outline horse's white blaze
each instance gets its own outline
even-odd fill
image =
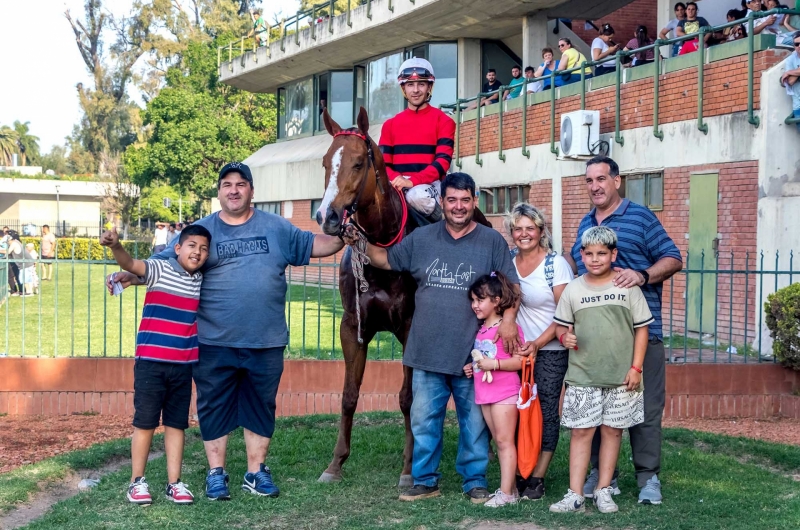
[[[324,223],[327,218],[327,212],[329,207],[338,194],[339,190],[338,185],[338,174],[342,159],[343,147],[341,145],[333,155],[331,161],[331,172],[329,182],[323,198],[322,202],[318,211]]]

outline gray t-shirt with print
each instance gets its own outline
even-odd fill
[[[471,307],[469,288],[478,277],[496,271],[502,272],[514,283],[518,283],[517,275],[505,240],[496,230],[480,225],[465,236],[455,240],[447,231],[444,220],[415,230],[399,244],[388,249],[388,260],[393,270],[410,272],[418,285],[415,298],[415,310],[410,332],[403,356],[403,365],[436,373],[463,375],[463,366],[468,362],[479,323]]]
[[[230,225],[221,220],[217,212],[194,223],[207,228],[212,236],[208,259],[200,271],[204,274],[197,317],[199,342],[203,344],[244,348],[265,348],[284,347],[288,342],[288,331],[285,318],[285,303],[286,289],[285,270],[288,265],[299,266],[308,264],[314,239],[314,234],[300,230],[282,217],[255,209],[253,216],[242,225]],[[175,257],[174,249],[170,248],[154,257],[163,259]]]

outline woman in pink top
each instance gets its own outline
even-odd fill
[[[516,403],[521,384],[517,371],[521,369],[521,358],[514,358],[504,350],[502,341],[496,341],[497,328],[502,321],[503,312],[517,303],[518,296],[505,276],[498,272],[477,279],[470,288],[472,308],[478,318],[483,322],[477,334],[473,351],[474,362],[463,367],[468,378],[474,376],[476,404],[481,405],[483,416],[497,445],[501,474],[501,486],[484,505],[494,508],[519,501],[519,494],[515,485],[515,475],[517,464],[515,437],[518,415]],[[517,325],[521,343],[524,339],[521,328]]]
[[[56,237],[50,232],[50,228],[47,224],[42,226],[41,255],[42,260],[52,260],[55,258],[56,246]],[[42,264],[42,281],[48,281],[52,280],[53,268],[52,262],[48,261],[44,261]]]

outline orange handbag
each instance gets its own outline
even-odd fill
[[[523,362],[521,387],[517,404],[519,412],[519,424],[517,436],[517,448],[518,468],[522,478],[528,478],[537,464],[541,450],[543,421],[540,403],[538,399],[536,386],[533,374],[533,364],[530,358],[526,358]]]

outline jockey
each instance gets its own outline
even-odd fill
[[[440,202],[440,181],[446,174],[450,166],[454,149],[455,122],[436,107],[429,106],[435,80],[432,66],[427,60],[414,57],[407,60],[401,65],[398,82],[408,105],[407,109],[383,123],[379,144],[385,163],[389,179],[394,187],[405,192],[408,205],[432,222],[439,221],[442,217]]]

